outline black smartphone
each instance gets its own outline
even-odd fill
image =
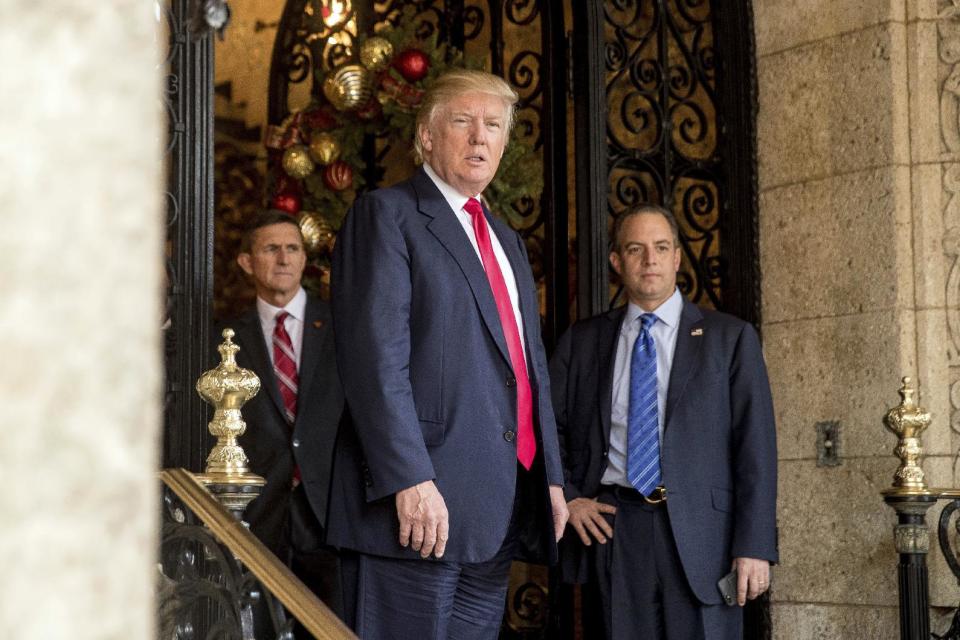
[[[725,603],[729,606],[737,605],[737,571],[735,569],[718,581],[717,586]]]

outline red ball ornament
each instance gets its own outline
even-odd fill
[[[347,163],[341,160],[337,160],[326,166],[323,173],[323,180],[327,187],[334,191],[341,191],[347,189],[352,185],[353,173],[352,167]]]
[[[400,53],[394,60],[394,65],[402,76],[409,82],[416,82],[426,77],[430,66],[430,59],[424,52],[414,48],[410,48]]]
[[[300,210],[302,206],[302,200],[299,195],[292,193],[279,193],[272,199],[272,208],[286,212],[292,215],[296,215]]]

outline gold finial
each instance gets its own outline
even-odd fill
[[[918,463],[922,454],[920,436],[922,431],[928,427],[931,421],[930,414],[914,403],[914,390],[909,377],[904,377],[899,392],[902,399],[899,405],[889,410],[884,419],[885,426],[900,439],[893,453],[900,459],[901,463],[894,476],[893,488],[885,492],[889,494],[922,494],[927,492],[923,471]]]
[[[222,362],[215,368],[204,372],[197,382],[196,388],[200,396],[215,408],[213,419],[208,424],[209,432],[219,439],[208,456],[205,473],[198,477],[221,501],[230,510],[240,515],[251,500],[257,496],[265,481],[262,477],[252,474],[247,466],[248,460],[242,448],[237,442],[237,438],[245,432],[246,426],[241,414],[241,407],[260,390],[260,379],[251,371],[238,367],[235,357],[240,347],[232,342],[234,331],[227,327],[222,333],[224,340],[218,347]]]
[[[220,353],[223,366],[233,369],[237,367],[235,359],[236,354],[241,348],[232,342],[235,332],[230,328],[225,328],[222,333],[224,340],[218,347],[218,352]],[[254,390],[254,395],[257,393]]]

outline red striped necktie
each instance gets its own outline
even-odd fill
[[[282,311],[277,314],[272,340],[274,357],[274,371],[279,384],[279,388],[284,404],[286,418],[291,425],[295,422],[297,405],[298,377],[295,355],[291,339],[285,328],[285,319],[291,315],[287,311]]]
[[[513,307],[503,275],[494,253],[488,228],[480,202],[475,198],[470,198],[463,208],[470,216],[481,258],[495,301],[516,381],[518,426],[517,431],[517,458],[527,471],[531,468],[536,451],[536,443],[533,429],[532,406],[532,395],[529,382],[525,356]]]

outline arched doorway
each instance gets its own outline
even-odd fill
[[[395,0],[388,2],[337,3],[354,11],[354,36],[412,12],[416,34],[449,43],[483,60],[485,67],[509,79],[521,92],[519,136],[527,141],[541,163],[544,188],[539,198],[516,202],[507,217],[526,239],[540,284],[544,337],[549,349],[571,320],[604,310],[616,299],[607,274],[607,234],[612,217],[631,204],[644,199],[671,206],[684,225],[682,291],[695,301],[759,322],[755,129],[756,102],[751,4],[684,0],[530,2],[446,0]],[[212,43],[189,38],[190,2],[170,0],[171,50],[167,105],[171,120],[168,260],[170,323],[167,350],[165,465],[199,469],[207,446],[198,425],[204,424],[204,408],[191,389],[210,352],[208,330],[214,295],[212,76]],[[289,0],[277,28],[269,104],[269,124],[279,125],[291,114],[290,87],[295,84],[319,85],[312,70],[335,64],[350,44],[349,30],[329,48],[331,33],[317,39],[316,7],[332,3]],[[365,182],[369,188],[390,180],[385,167],[393,156],[388,135],[364,141]],[[549,617],[528,598],[517,632],[532,637],[546,637]],[[762,608],[748,637],[765,637]],[[556,593],[543,578],[539,589]],[[267,189],[259,195],[264,202],[272,195]]]

